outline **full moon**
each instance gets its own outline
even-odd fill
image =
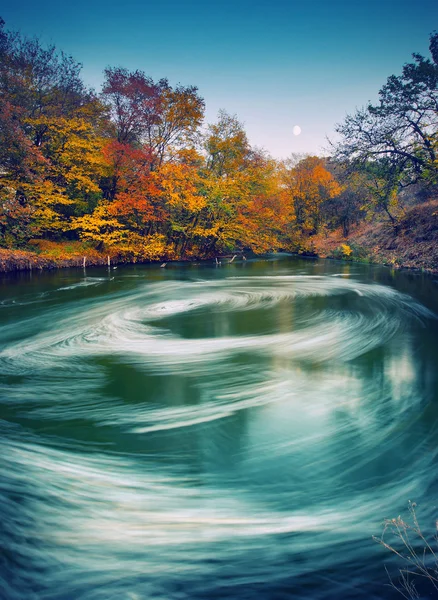
[[[297,125],[296,124],[293,128],[293,134],[296,136],[300,135],[301,131],[301,127]]]

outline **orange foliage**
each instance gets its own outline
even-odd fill
[[[141,71],[130,72],[123,68],[107,68],[101,97],[86,89],[79,76],[81,66],[70,58],[13,34],[4,32],[0,21],[3,59],[0,63],[1,106],[0,111],[0,232],[3,247],[23,246],[36,236],[47,238],[38,242],[40,251],[66,259],[77,252],[108,252],[138,260],[206,256],[238,248],[262,252],[290,246],[297,229],[309,233],[317,232],[321,222],[321,207],[325,201],[339,194],[340,188],[320,158],[308,157],[294,166],[278,164],[264,152],[251,147],[243,126],[236,117],[220,111],[218,121],[200,132],[205,103],[194,86],[171,86],[165,78],[155,82]],[[82,241],[59,243],[74,235]]]
[[[282,179],[285,191],[289,194],[293,203],[296,223],[304,232],[313,233],[317,232],[321,224],[321,207],[324,201],[336,197],[341,193],[342,189],[333,176],[325,167],[324,159],[314,156],[310,156],[300,161],[294,168],[283,165]]]

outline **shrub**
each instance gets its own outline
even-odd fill
[[[369,262],[369,255],[366,249],[353,243],[349,245],[343,243],[330,253],[331,258],[346,260],[353,260],[357,262]]]

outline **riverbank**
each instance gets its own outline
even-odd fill
[[[395,268],[410,268],[438,274],[438,200],[412,207],[399,222],[397,229],[386,223],[363,224],[346,238],[339,229],[328,234],[322,233],[309,239],[310,254],[323,258],[333,258],[365,263],[386,265]],[[66,242],[60,243],[41,241],[37,252],[0,248],[0,273],[37,269],[45,270],[76,267],[91,266],[103,266],[108,264],[108,258],[113,265],[134,262],[127,256],[113,252],[99,252],[94,248],[80,242]]]
[[[101,266],[108,264],[108,257],[102,254],[97,253],[88,253],[85,255],[73,255],[69,257],[57,257],[28,251],[4,249],[0,249],[0,272],[4,273],[9,272],[38,269],[45,270],[74,267],[83,267],[85,257],[85,266]],[[115,265],[123,261],[115,259],[112,261]]]
[[[162,256],[155,261],[149,260],[133,259],[131,255],[112,250],[100,252],[93,248],[77,242],[53,242],[39,241],[41,248],[38,252],[25,250],[5,249],[0,248],[0,273],[36,270],[51,270],[63,268],[69,268],[101,266],[139,263],[148,264],[154,262],[158,264],[163,263],[202,260],[198,257],[182,257],[171,260],[166,256]],[[232,260],[233,254],[228,254],[224,256],[219,256],[216,258],[226,258]]]
[[[407,211],[404,216],[399,222],[396,229],[388,223],[373,223],[363,224],[346,238],[339,229],[326,235],[321,234],[312,238],[312,249],[316,255],[322,258],[335,258],[360,262],[386,265],[395,268],[402,268],[415,269],[432,273],[438,273],[438,201],[432,201],[414,207]]]

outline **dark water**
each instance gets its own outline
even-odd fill
[[[430,277],[367,266],[276,257],[223,265],[169,265],[164,269],[144,266],[23,275],[3,278],[0,302],[0,528],[1,532],[0,597],[7,599],[293,599],[394,598],[384,569],[398,566],[371,537],[381,532],[382,519],[407,513],[408,500],[417,501],[419,519],[432,535],[438,508],[438,320],[438,284]]]

